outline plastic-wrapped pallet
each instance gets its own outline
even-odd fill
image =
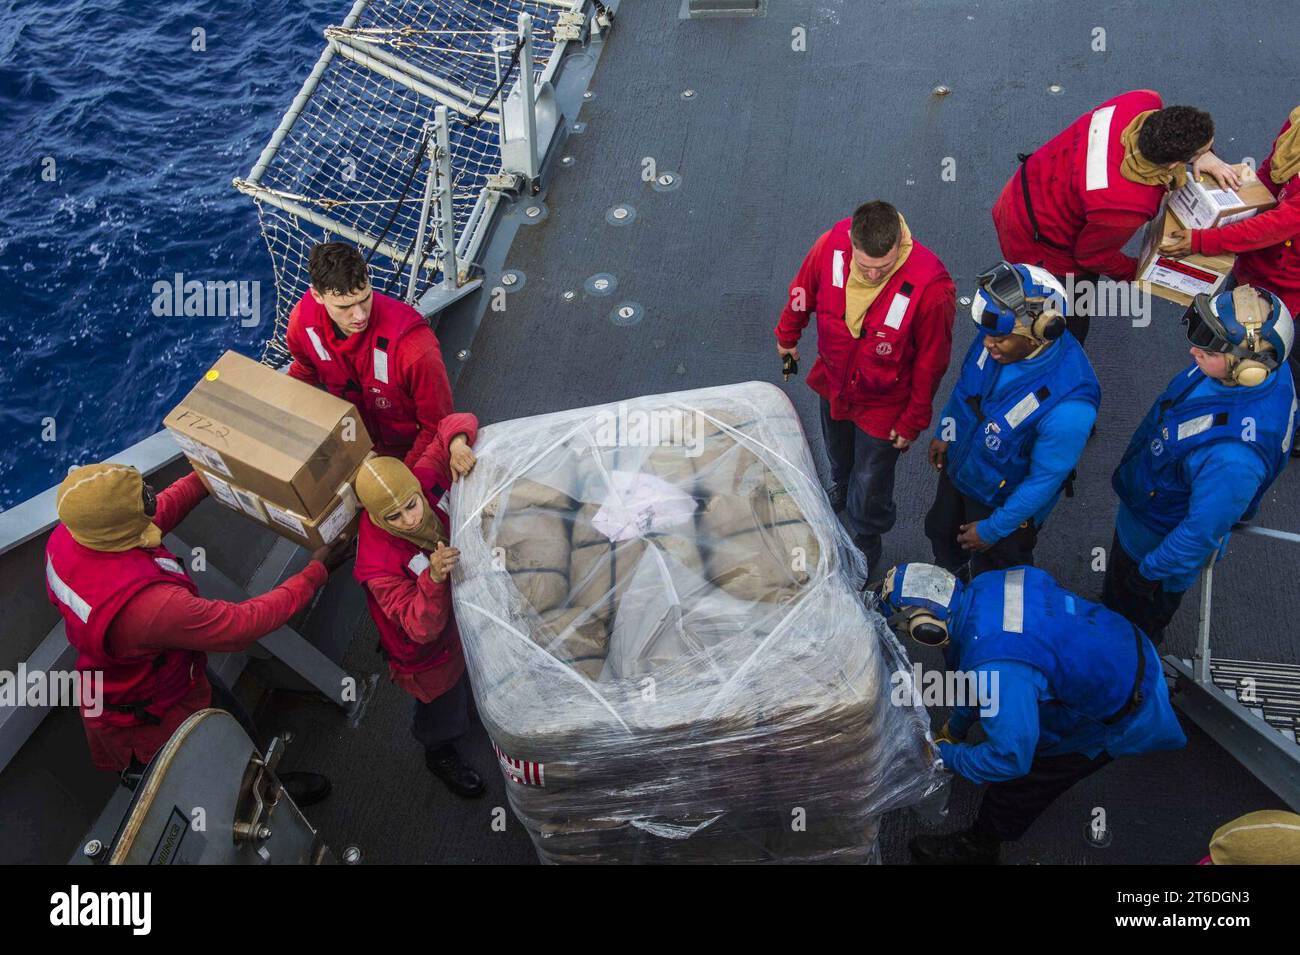
[[[479,712],[497,750],[512,804],[546,862],[636,862],[871,861],[881,813],[919,800],[940,785],[922,707],[892,703],[891,678],[911,679],[906,654],[884,623],[861,599],[863,563],[828,505],[794,409],[778,387],[748,383],[665,395],[494,424],[479,430],[476,470],[451,490],[452,542],[463,554],[453,577],[455,607]]]

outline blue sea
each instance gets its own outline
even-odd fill
[[[0,138],[9,156],[0,166],[0,506],[6,509],[59,481],[70,466],[103,459],[158,430],[162,419],[217,356],[232,348],[257,358],[273,326],[275,303],[270,263],[251,200],[232,189],[231,178],[246,175],[321,51],[323,27],[343,20],[351,0],[228,0],[198,3],[169,0],[0,0]],[[184,280],[260,282],[261,325],[243,328],[239,317],[155,317],[154,284]]]

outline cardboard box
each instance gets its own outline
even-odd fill
[[[225,353],[163,422],[194,466],[286,511],[313,519],[323,516],[334,501],[340,485],[352,476],[373,445],[357,410],[351,403],[234,352]]]
[[[1169,208],[1186,229],[1208,229],[1249,218],[1258,212],[1276,206],[1276,199],[1251,168],[1243,163],[1232,166],[1241,176],[1243,183],[1239,190],[1222,190],[1213,179],[1206,177],[1200,183],[1189,180],[1185,186],[1171,193],[1168,200]]]
[[[242,513],[266,526],[281,536],[294,541],[310,551],[356,531],[362,511],[349,483],[344,485],[318,517],[312,518],[284,509],[252,492],[234,485],[228,481],[197,466],[196,472],[212,496],[226,506]]]
[[[1159,248],[1180,225],[1171,212],[1162,205],[1161,213],[1150,224],[1139,260],[1136,280],[1141,283],[1154,295],[1182,305],[1190,305],[1195,295],[1202,293],[1213,294],[1221,288],[1235,262],[1235,255],[1192,255],[1176,258],[1160,254]]]

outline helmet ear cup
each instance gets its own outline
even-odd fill
[[[1245,387],[1254,387],[1264,382],[1268,376],[1270,369],[1266,364],[1252,359],[1243,359],[1236,362],[1231,372],[1233,380],[1238,384]]]
[[[925,646],[938,647],[948,642],[949,636],[946,624],[930,614],[923,611],[913,615],[907,622],[907,632],[910,637]]]
[[[1066,321],[1060,312],[1054,309],[1047,308],[1035,319],[1031,327],[1032,334],[1037,340],[1049,342],[1059,339],[1066,330]]]

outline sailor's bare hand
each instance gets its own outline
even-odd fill
[[[471,472],[476,462],[476,458],[464,434],[457,434],[450,444],[450,458],[449,465],[453,482],[466,476]]]
[[[791,355],[796,361],[799,361],[799,354],[797,346],[792,348],[784,348],[778,343],[777,347],[778,355],[783,358],[787,355]]]
[[[961,545],[964,550],[973,550],[979,552],[987,550],[991,545],[980,538],[978,531],[978,522],[972,522],[960,526],[957,542]]]
[[[1193,176],[1198,177],[1204,173],[1208,173],[1222,189],[1238,189],[1242,184],[1242,179],[1235,169],[1211,152],[1207,152],[1193,161]]]
[[[311,559],[322,563],[326,568],[331,573],[352,557],[355,551],[355,538],[351,536],[346,536],[328,544],[323,545],[312,552]]]
[[[1190,230],[1184,229],[1174,229],[1159,249],[1160,253],[1176,257],[1184,256],[1191,253],[1191,241]]]
[[[458,562],[460,554],[459,550],[448,545],[440,542],[429,558],[428,574],[437,584],[445,581],[452,569]]]
[[[928,458],[931,465],[937,472],[943,470],[946,464],[946,456],[949,443],[936,438],[931,441],[928,451]]]

